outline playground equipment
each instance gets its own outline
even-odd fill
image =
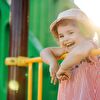
[[[28,100],[32,100],[32,64],[37,63],[39,64],[38,73],[38,100],[42,100],[42,61],[40,57],[33,58],[21,57],[10,57],[5,59],[7,60],[5,61],[6,65],[12,66],[25,67],[27,66],[28,68]]]
[[[38,69],[38,98],[37,96],[38,100],[42,100],[42,80],[43,76],[42,78],[43,74],[42,76],[43,72],[42,67],[43,69],[42,62],[43,64],[41,57],[30,58],[24,57],[19,57],[21,56],[17,57],[10,57],[6,58],[5,63],[6,65],[11,66],[16,66],[20,67],[27,66],[28,68],[28,100],[32,100],[32,64],[37,63],[39,64]],[[95,56],[100,55],[100,47],[99,49],[95,49],[91,50],[90,55],[91,56]],[[63,59],[66,55],[66,54],[60,57],[62,58],[59,59]]]

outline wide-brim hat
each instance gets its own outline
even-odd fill
[[[56,27],[58,22],[60,22],[62,20],[72,20],[70,19],[75,20],[81,23],[86,27],[87,27],[92,34],[94,31],[92,23],[88,17],[78,8],[71,8],[73,9],[66,10],[60,13],[57,18],[52,24],[51,22],[50,28],[51,34],[52,32],[54,36],[57,40],[58,38],[57,27]]]

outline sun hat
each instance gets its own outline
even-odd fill
[[[59,21],[60,22],[62,20],[72,20],[70,19],[75,20],[81,23],[86,27],[87,27],[92,34],[94,31],[93,27],[89,18],[78,8],[72,8],[68,10],[66,10],[60,13],[55,21],[51,23],[50,28],[51,33],[53,34],[56,39],[58,39],[57,27],[56,27]]]

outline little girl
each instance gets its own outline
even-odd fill
[[[73,8],[62,12],[59,14],[57,19],[51,24],[50,29],[50,30],[53,34],[57,40],[60,46],[61,47],[49,47],[42,50],[40,55],[41,55],[43,61],[48,64],[50,65],[50,75],[52,79],[51,82],[55,84],[56,84],[58,78],[59,82],[58,99],[59,100],[100,100],[100,95],[99,97],[100,89],[100,85],[99,87],[100,81],[100,62],[98,58],[99,57],[94,57],[90,56],[90,51],[95,48],[97,48],[96,44],[92,41],[94,30],[89,20],[85,14],[79,9],[77,9]],[[64,54],[66,54],[67,52],[68,54],[64,59],[60,65],[58,64],[57,60]]]

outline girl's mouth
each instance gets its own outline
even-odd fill
[[[68,47],[70,47],[74,45],[76,43],[74,42],[69,42],[65,45]]]

